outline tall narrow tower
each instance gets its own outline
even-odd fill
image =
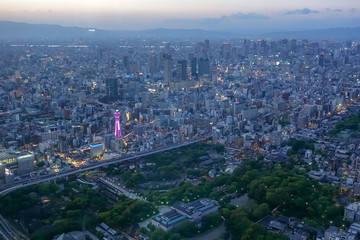
[[[172,80],[172,74],[173,62],[172,58],[170,54],[166,54],[164,60],[164,81],[165,85],[169,85]]]
[[[120,113],[117,109],[114,114],[115,120],[115,138],[120,138],[122,137],[120,123]]]

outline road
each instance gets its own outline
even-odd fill
[[[25,238],[21,238],[13,229],[2,216],[1,214],[0,217],[0,238],[3,239],[7,240],[20,239],[24,239]]]
[[[8,240],[12,240],[13,239],[10,234],[6,231],[7,230],[3,228],[1,224],[0,226],[0,239]]]
[[[97,168],[119,163],[120,163],[138,158],[147,156],[171,150],[193,144],[204,140],[208,137],[202,137],[202,138],[180,144],[175,145],[155,150],[147,152],[141,153],[127,157],[119,157],[108,160],[95,163],[86,166],[82,166],[78,168],[71,169],[54,174],[51,175],[39,176],[29,179],[22,180],[9,184],[5,184],[0,187],[0,194],[5,195],[17,189],[22,188],[57,179],[66,177],[70,175],[77,174],[86,171],[92,170]]]

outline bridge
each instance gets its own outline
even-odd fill
[[[149,156],[154,154],[163,152],[175,149],[194,144],[207,139],[208,137],[203,137],[198,139],[183,143],[163,148],[141,153],[127,157],[118,157],[108,160],[95,163],[85,166],[81,166],[78,168],[66,170],[55,174],[48,175],[35,177],[28,179],[17,181],[13,183],[3,185],[0,189],[0,195],[5,195],[17,189],[23,188],[45,182],[55,180],[59,178],[65,178],[71,175],[77,174],[86,171],[92,170],[101,167],[109,166],[110,165],[124,162],[138,158],[143,157]]]

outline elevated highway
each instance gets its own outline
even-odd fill
[[[63,178],[72,175],[102,167],[108,166],[114,164],[120,163],[132,160],[137,158],[149,156],[154,154],[163,152],[194,144],[207,139],[209,137],[202,137],[202,138],[175,145],[170,146],[163,148],[141,153],[129,156],[119,157],[113,158],[109,160],[99,162],[84,166],[81,166],[77,168],[71,169],[54,174],[35,177],[18,181],[0,186],[0,194],[5,195],[15,190],[37,184],[58,179],[59,178]]]

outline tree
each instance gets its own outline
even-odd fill
[[[66,213],[66,217],[70,219],[80,219],[78,218],[82,217],[82,213],[81,210],[68,210]]]
[[[231,213],[230,209],[226,208],[222,208],[221,210],[222,214],[225,218],[229,218]]]
[[[335,217],[341,216],[343,212],[343,208],[342,206],[338,206],[330,205],[325,208],[325,212],[328,219],[337,218]]]
[[[214,227],[218,226],[222,221],[221,215],[219,213],[215,212],[213,213],[211,213],[203,217],[202,222],[202,228],[203,230],[207,230]]]
[[[129,224],[141,221],[157,213],[158,211],[154,205],[144,202],[127,198],[124,198],[120,200],[107,211],[99,213],[99,218],[109,225],[113,227],[117,227],[119,226],[124,227]]]
[[[237,209],[232,211],[231,212],[229,219],[226,221],[226,225],[235,240],[237,239],[241,239],[241,236],[245,233],[246,229],[253,223],[247,218],[247,214],[240,208]]]
[[[152,231],[154,231],[156,228],[150,221],[147,226],[149,230],[150,229]]]
[[[32,234],[31,235],[31,239],[44,240],[52,239],[53,235],[52,233],[47,231],[38,230]]]
[[[252,214],[256,221],[261,219],[266,216],[270,213],[270,209],[268,204],[267,203],[263,203],[257,207],[253,212]]]
[[[104,236],[103,233],[104,232],[98,231],[97,230],[96,235],[100,240],[102,240]]]
[[[170,240],[181,240],[182,238],[182,237],[179,233],[175,233],[171,235],[169,239]]]
[[[194,236],[197,232],[198,230],[195,224],[196,223],[191,222],[187,220],[177,226],[174,231],[181,234],[183,236],[188,238]]]
[[[151,235],[151,236],[150,240],[168,240],[170,236],[168,235],[171,235],[167,232],[166,232],[159,228],[157,228]]]
[[[265,229],[259,225],[255,223],[253,223],[247,228],[245,233],[241,239],[242,240],[249,240],[256,239],[260,236],[262,235],[266,235],[267,233]]]
[[[81,230],[81,226],[80,222],[75,221],[68,219],[60,219],[62,220],[57,220],[52,224],[54,229],[55,230],[53,230],[55,234],[59,234],[68,232],[76,230]]]
[[[221,144],[215,144],[213,147],[215,151],[216,149],[217,153],[221,153],[225,151],[225,146]]]

